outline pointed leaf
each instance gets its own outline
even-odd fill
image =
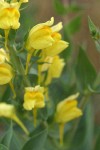
[[[98,51],[100,52],[100,31],[95,25],[90,18],[89,16],[88,19],[89,29],[93,39],[95,40],[95,44]]]
[[[1,143],[9,148],[10,147],[11,139],[12,141],[13,132],[12,121],[8,130],[2,140]]]
[[[47,136],[47,129],[45,129],[40,132],[32,136],[28,142],[26,143],[22,149],[23,150],[29,150],[27,149],[32,150],[41,150],[44,146]]]
[[[9,150],[5,145],[1,144],[0,145],[0,150]]]
[[[90,85],[93,86],[94,80],[95,82],[96,76],[97,76],[96,71],[94,67],[91,63],[86,54],[83,48],[81,46],[79,50],[78,58],[76,66],[76,74],[78,81],[79,84],[82,89],[87,88],[89,84]]]

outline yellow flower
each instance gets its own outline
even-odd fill
[[[33,88],[34,87],[29,87],[25,88],[24,102],[23,107],[27,110],[31,110],[35,108],[41,108],[45,106],[44,98],[43,91],[44,90],[42,86],[41,88],[38,84],[38,86],[36,86]]]
[[[62,72],[63,68],[65,64],[63,59],[62,59],[58,56],[51,57],[50,56],[46,57],[46,58],[43,65],[39,65],[39,79],[40,81],[39,82],[43,81],[44,78],[41,74],[42,72],[47,71],[47,77],[45,82],[45,86],[46,85],[50,84],[53,78],[59,78]]]
[[[48,21],[44,23],[39,24],[35,26],[30,30],[29,35],[27,40],[26,45],[27,50],[36,49],[43,49],[48,47],[51,46],[54,41],[51,35],[52,34],[52,30],[50,26],[52,26],[54,22],[54,18],[52,16],[51,20]]]
[[[19,10],[19,3],[18,2],[14,3],[8,3],[4,1],[0,1],[0,28],[3,29],[7,30],[8,29],[12,29],[10,28],[14,29],[18,29],[20,25],[19,20],[20,15]]]
[[[0,85],[3,85],[9,83],[9,84],[14,95],[13,98],[17,97],[16,96],[16,95],[13,84],[12,85],[12,81],[11,81],[14,76],[14,73],[12,68],[9,64],[10,61],[9,56],[2,47],[1,49],[0,47]]]
[[[77,107],[77,100],[76,100],[79,94],[78,93],[74,95],[73,95],[58,103],[56,111],[56,116],[55,114],[56,118],[55,116],[56,122],[60,123],[64,123],[68,122],[73,119],[79,117],[81,114],[82,116],[82,111],[78,108]]]
[[[3,48],[0,48],[0,64],[6,62],[4,61],[9,61],[9,57]]]
[[[0,85],[3,85],[9,83],[13,77],[13,72],[12,68],[9,64],[5,63],[0,63]]]
[[[23,129],[26,134],[29,134],[28,131],[24,125],[17,116],[16,114],[15,107],[13,105],[1,102],[0,105],[0,117],[5,117],[13,120]]]
[[[42,55],[47,56],[53,56],[57,55],[63,51],[64,49],[68,47],[69,43],[65,41],[61,40],[62,37],[60,33],[57,32],[60,31],[62,28],[62,23],[61,22],[56,25],[52,27],[52,35],[51,35],[54,40],[53,44],[50,46],[42,50]]]
[[[38,108],[42,108],[45,107],[44,97],[43,92],[44,92],[44,88],[39,86],[38,84],[37,87],[36,85],[33,89],[33,87],[29,87],[25,88],[24,103],[23,105],[24,109],[29,110],[33,110],[34,122],[34,126],[36,126],[37,119],[36,121],[37,115],[37,110]]]
[[[72,120],[81,116],[82,114],[81,108],[80,110],[77,106],[77,100],[76,100],[79,94],[78,92],[77,94],[69,96],[69,97],[62,101],[58,103],[55,116],[55,120],[58,124],[59,122],[60,128],[60,142],[62,145],[63,141],[63,138],[64,124]]]

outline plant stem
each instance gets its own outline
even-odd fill
[[[35,107],[33,110],[34,122],[34,127],[36,127],[37,123],[37,109]]]
[[[8,47],[8,40],[9,30],[5,29],[7,30],[4,30],[5,34],[5,48],[7,52],[9,52]]]
[[[62,123],[60,124],[59,125],[59,129],[60,141],[60,145],[63,146],[63,142],[64,130],[64,124]]]

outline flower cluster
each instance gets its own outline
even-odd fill
[[[20,59],[16,54],[17,50],[11,50],[10,47],[11,49],[8,39],[9,31],[12,29],[17,30],[20,26],[20,21],[19,23],[20,13],[20,8],[22,3],[26,3],[29,1],[27,0],[22,0],[18,1],[16,0],[12,0],[8,3],[7,1],[1,0],[0,3],[0,29],[4,30],[5,34],[5,42],[4,46],[0,48],[0,85],[9,84],[10,84],[12,90],[14,94],[16,93],[13,86],[15,77],[16,76],[18,75],[17,72],[20,72],[24,79],[28,79],[29,69],[30,71],[31,58],[34,57],[39,51],[37,63],[38,73],[38,79],[37,83],[33,88],[33,84],[28,85],[24,85],[25,90],[24,94],[23,107],[26,111],[33,111],[34,119],[34,123],[36,126],[37,110],[44,107],[45,107],[45,93],[44,91],[48,90],[48,87],[54,78],[59,78],[62,72],[65,63],[63,58],[60,58],[59,54],[70,45],[66,41],[62,40],[62,36],[59,32],[62,28],[62,22],[58,23],[59,24],[54,25],[54,19],[53,17],[48,21],[44,23],[41,23],[35,26],[29,31],[28,36],[25,42],[23,50],[27,50],[27,56],[26,63],[25,61],[26,66],[22,63]],[[82,115],[82,111],[78,108],[77,107],[77,103],[76,99],[78,96],[78,94],[76,94],[58,103],[56,111],[54,117],[55,122],[61,125],[63,124],[63,125],[69,121]],[[13,104],[0,103],[0,117],[3,117],[10,118],[19,124],[23,129],[27,134],[28,132],[26,128],[25,128],[23,124],[18,118],[16,114],[15,107]],[[62,142],[62,134],[60,134],[60,138]],[[13,55],[11,52],[9,51],[13,51]]]

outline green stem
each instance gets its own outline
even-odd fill
[[[33,54],[34,50],[30,50],[27,55],[26,65],[25,74],[26,75],[27,75],[29,66],[30,61]]]
[[[16,96],[16,93],[12,82],[9,83],[9,84],[13,93],[13,97],[15,100]]]
[[[5,48],[7,52],[9,51],[8,48],[8,40],[9,30],[5,29],[7,30],[4,30],[5,34]]]
[[[60,141],[60,145],[63,146],[63,142],[64,130],[64,124],[62,123],[60,124],[59,125],[59,131]]]
[[[33,110],[34,122],[34,127],[36,127],[37,123],[37,109],[35,107]]]
[[[29,131],[27,129],[21,121],[15,114],[13,117],[13,119],[23,130],[26,134],[27,135],[29,135]]]

